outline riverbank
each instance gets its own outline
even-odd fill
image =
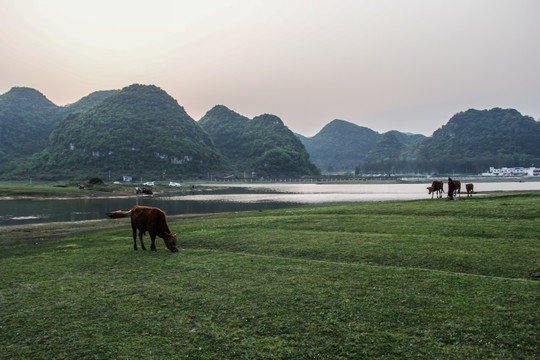
[[[0,358],[306,358],[466,358],[534,358],[538,352],[540,282],[528,276],[532,272],[540,272],[539,194],[479,196],[455,202],[423,200],[310,206],[199,217],[169,217],[169,226],[178,235],[180,253],[170,253],[160,238],[156,239],[157,251],[134,251],[129,219],[110,219],[77,223],[60,223],[26,226],[0,232],[0,266],[3,272],[0,281]]]
[[[29,184],[7,183],[0,183],[0,200],[13,200],[28,199],[32,200],[63,199],[106,198],[148,196],[144,194],[137,195],[135,191],[136,185],[114,184],[87,186],[83,189],[79,188],[79,185],[75,183],[35,183]],[[177,194],[183,192],[192,191],[191,186],[170,187],[168,186],[156,186],[150,187],[156,195]]]
[[[127,198],[146,195],[137,195],[135,192],[136,185],[128,184],[108,184],[91,186],[87,186],[83,189],[79,188],[78,184],[74,183],[5,183],[0,183],[0,200],[40,200],[63,199],[88,199],[111,198]],[[171,187],[164,185],[157,185],[149,188],[153,191],[155,196],[177,195],[183,193],[188,194],[204,192],[210,192],[217,189],[223,189],[229,187],[272,187],[282,185],[310,185],[301,183],[268,183],[219,182],[215,183],[198,183],[194,185],[189,184],[177,187]],[[318,183],[318,185],[324,186],[341,185],[375,185],[416,184],[423,183],[420,181],[380,181],[371,183],[361,182]],[[497,179],[493,180],[487,179],[485,184],[516,182],[516,179]],[[485,194],[498,193],[501,191],[484,191],[480,190],[476,194]],[[512,190],[512,192],[535,192],[540,190],[523,190],[525,191]],[[427,187],[432,182],[429,178],[424,181]],[[535,181],[529,178],[527,182]],[[465,192],[465,188],[461,189]]]

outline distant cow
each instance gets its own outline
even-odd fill
[[[134,250],[137,250],[137,243],[136,238],[137,230],[139,230],[139,236],[142,249],[146,250],[143,240],[143,236],[146,231],[148,231],[152,242],[151,245],[151,250],[156,251],[155,241],[156,235],[164,239],[166,247],[172,252],[178,252],[176,234],[171,233],[167,221],[166,214],[161,209],[150,207],[138,206],[134,206],[130,213],[134,244]]]
[[[443,181],[439,180],[434,180],[436,181],[433,181],[431,186],[427,187],[428,191],[428,195],[430,194],[432,195],[431,199],[432,198],[434,193],[437,193],[437,198],[441,198],[442,196],[442,192],[444,192],[443,187]]]
[[[454,189],[455,187],[454,194],[455,196],[455,193],[458,193],[460,198],[461,192],[461,181],[459,180],[453,180],[454,184]]]
[[[466,189],[467,193],[467,197],[472,197],[472,195],[474,191],[474,185],[471,183],[467,183],[469,184],[465,184]]]

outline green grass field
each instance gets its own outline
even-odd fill
[[[232,359],[538,359],[540,355],[540,281],[529,276],[530,272],[540,272],[540,194],[487,196],[455,201],[432,200],[309,206],[272,211],[241,213],[193,219],[169,218],[170,228],[178,233],[180,253],[170,253],[160,238],[157,242],[158,252],[133,251],[129,219],[104,220],[82,225],[65,224],[21,227],[17,229],[0,228],[0,359],[44,358],[65,359],[167,359],[171,358]]]

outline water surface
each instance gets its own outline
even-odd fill
[[[311,184],[272,183],[274,184],[242,184],[210,185],[215,191],[204,191],[205,185],[198,186],[194,193],[181,193],[169,196],[138,197],[87,199],[21,200],[0,200],[0,226],[48,222],[90,220],[107,218],[106,213],[117,210],[130,208],[135,205],[159,207],[169,215],[276,209],[297,205],[402,200],[423,199],[428,198],[426,187],[428,183],[404,184]],[[475,191],[540,191],[540,182],[489,182],[487,183],[475,183]]]

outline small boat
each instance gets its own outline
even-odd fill
[[[123,210],[119,210],[112,212],[108,212],[105,214],[111,218],[118,218],[129,217],[130,215],[131,210],[127,209],[121,209]]]

